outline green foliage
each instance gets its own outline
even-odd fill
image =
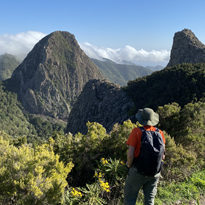
[[[9,141],[4,140],[1,136],[0,138],[0,200],[1,204],[8,204],[12,202],[16,204],[56,204],[64,202],[64,191],[67,184],[66,178],[68,174],[71,170],[73,165],[71,162],[66,165],[59,161],[59,156],[54,154],[52,146],[52,140],[50,141],[50,145],[48,144],[41,145],[34,149],[28,145],[23,145],[18,148],[12,145],[9,145]]]
[[[0,55],[0,80],[5,80],[11,77],[12,74],[15,69],[19,64],[19,63],[15,57],[15,56],[8,54],[3,54],[5,55]]]
[[[168,104],[163,106],[159,106],[157,111],[158,115],[159,113],[160,119],[159,125],[162,130],[166,130],[171,136],[173,136],[177,133],[177,129],[179,132],[178,126],[179,128],[180,118],[179,113],[181,109],[181,107],[176,103],[171,103],[173,104]]]
[[[57,134],[54,138],[55,142],[54,147],[55,152],[59,155],[61,160],[66,164],[70,159],[75,165],[72,171],[71,176],[73,176],[70,183],[74,185],[84,185],[89,182],[93,182],[93,177],[94,171],[97,166],[96,161],[103,157],[110,157],[126,159],[126,151],[127,147],[125,141],[126,143],[127,138],[133,127],[137,126],[129,120],[123,123],[123,125],[116,124],[110,134],[106,133],[106,131],[104,127],[98,123],[92,122],[93,123],[88,122],[87,124],[88,130],[87,134],[83,135],[81,133],[77,133],[74,137],[70,132],[66,135],[61,135]]]
[[[54,132],[59,132],[64,133],[64,128],[65,130],[66,123],[61,121],[55,121],[51,118],[46,118],[42,116],[38,116],[25,113],[21,104],[18,100],[16,94],[7,90],[4,85],[4,83],[0,83],[0,99],[1,97],[0,106],[0,131],[3,131],[14,138],[15,144],[21,144],[22,140],[29,142],[34,143],[34,141],[38,144],[43,142],[53,135]]]
[[[66,123],[61,122],[57,122],[55,121],[51,118],[46,119],[44,116],[44,118],[41,116],[29,115],[29,122],[33,125],[35,129],[37,134],[36,135],[41,138],[46,139],[53,136],[54,133],[57,132],[63,134],[64,134],[64,130],[66,126]]]
[[[136,110],[143,107],[149,107],[155,109],[160,105],[163,105],[175,102],[182,106],[193,101],[196,101],[205,96],[205,64],[182,64],[160,70],[162,71],[155,72],[151,75],[146,77],[136,79],[136,80],[128,82],[128,86],[125,89],[129,96],[131,96],[135,104]]]
[[[86,184],[86,186],[82,188],[78,187],[73,190],[71,187],[69,191],[68,189],[66,200],[66,204],[89,204],[87,205],[107,204],[109,201],[109,204],[118,204],[122,202],[123,196],[123,186],[126,176],[128,170],[127,169],[124,162],[114,159],[116,160],[101,158],[101,159],[98,164],[98,167],[96,168],[94,176],[95,180],[92,184]]]
[[[179,157],[175,157],[178,158],[183,159],[182,162],[187,162],[180,156],[182,153],[186,153],[186,155],[190,155],[190,165],[188,161],[185,169],[185,171],[187,167],[195,167],[195,169],[198,167],[204,167],[205,163],[204,159],[205,153],[205,138],[204,140],[205,132],[205,102],[199,101],[195,103],[189,103],[182,108],[179,105],[175,103],[163,106],[158,108],[158,112],[160,116],[160,127],[168,132],[172,137],[167,136],[168,141],[166,147],[171,147],[169,148],[173,151],[169,153],[173,153],[176,149],[182,149],[179,153]],[[194,158],[197,159],[195,164]],[[179,170],[182,166],[178,166]]]
[[[87,134],[85,135],[78,133],[74,136],[70,133],[64,136],[58,134],[54,137],[55,141],[54,148],[55,152],[59,154],[62,161],[66,163],[69,161],[67,160],[72,160],[75,165],[75,166],[71,174],[76,176],[75,177],[71,183],[76,184],[85,184],[86,181],[92,180],[93,172],[95,165],[96,167],[96,163],[95,161],[100,158],[100,156],[104,153],[104,149],[102,145],[104,140],[109,136],[106,132],[105,128],[101,125],[97,123],[92,123],[88,122],[87,124],[88,130]],[[86,175],[83,173],[87,173]]]
[[[18,102],[16,94],[13,93],[6,90],[3,84],[0,84],[0,100],[1,98],[0,105],[0,131],[4,131],[8,134],[14,136],[12,137],[25,136],[32,136],[36,135],[35,129],[34,128],[28,121],[27,117],[23,113],[21,104]]]
[[[197,175],[192,175],[192,174],[203,167],[204,159],[204,155],[202,155],[204,149],[198,141],[200,137],[203,137],[204,129],[203,102],[199,102],[192,104],[191,102],[182,108],[176,103],[166,105],[158,108],[161,121],[160,125],[175,137],[172,137],[164,131],[166,142],[166,157],[162,171],[163,179],[161,179],[159,187],[159,194],[156,200],[156,204],[163,204],[166,200],[168,204],[173,204],[179,199],[185,204],[193,200],[199,200],[200,193],[204,193],[204,174]],[[96,180],[92,181],[87,179],[86,186],[82,189],[79,187],[76,188],[82,193],[82,198],[78,199],[80,204],[87,203],[89,198],[85,199],[84,194],[90,197],[95,196],[94,201],[99,199],[99,197],[110,204],[123,204],[123,189],[127,171],[125,166],[120,162],[126,160],[126,150],[127,148],[125,144],[131,130],[137,125],[128,120],[121,125],[116,124],[111,132],[106,134],[105,130],[98,123],[88,123],[88,132],[85,136],[79,133],[74,137],[79,143],[75,144],[75,149],[77,144],[80,149],[74,154],[75,158],[74,161],[78,161],[76,158],[86,161],[86,166],[93,163],[88,170],[93,174],[94,169]],[[102,180],[102,183],[107,183],[108,188],[106,193],[106,185],[104,187],[104,191],[99,192],[100,180]],[[139,199],[138,204],[143,203],[143,196],[141,193]],[[191,119],[187,121],[189,127],[188,132],[185,123],[185,119]],[[76,173],[85,167],[78,166]],[[191,132],[195,132],[195,138],[191,137]],[[86,174],[87,176],[87,172],[81,172],[81,177]],[[198,139],[193,146],[193,139]],[[81,152],[86,153],[83,159]],[[176,198],[172,195],[177,191]],[[194,130],[198,127],[201,128],[198,131]],[[90,142],[94,146],[88,146]],[[91,195],[96,191],[97,195]],[[95,137],[102,134],[102,137]],[[98,163],[94,164],[97,159]],[[187,139],[188,143],[184,143]],[[192,114],[197,111],[195,115]],[[199,141],[202,142],[203,138]],[[103,153],[100,152],[104,149]],[[72,177],[76,176],[75,173]]]
[[[2,84],[0,92],[2,99],[0,107],[2,110],[2,116],[5,115],[1,122],[5,129],[1,128],[0,149],[0,203],[6,204],[10,203],[21,204],[55,204],[59,203],[70,204],[123,204],[123,191],[127,170],[124,164],[126,160],[126,153],[127,149],[126,142],[131,130],[139,125],[128,120],[121,124],[115,124],[111,132],[107,133],[105,128],[98,123],[92,122],[87,122],[88,132],[84,135],[80,133],[73,135],[70,133],[64,134],[62,126],[46,119],[40,118],[35,116],[29,118],[25,117],[17,100],[15,95],[5,90]],[[166,141],[166,157],[162,171],[163,179],[160,180],[158,196],[155,203],[159,205],[164,203],[171,204],[179,200],[186,205],[192,200],[199,200],[200,194],[205,194],[204,181],[204,170],[205,142],[204,138],[205,134],[205,101],[202,100],[181,106],[177,103],[173,103],[158,107],[157,111],[160,116],[160,121],[159,128],[164,130]],[[9,109],[17,110],[16,117],[20,114],[21,118],[15,118],[9,113]],[[142,205],[143,197],[141,192],[138,203]],[[22,123],[22,127],[15,127],[17,123]],[[5,114],[4,110],[8,111],[8,115]],[[16,133],[12,136],[7,133]],[[70,171],[69,178],[66,177]],[[13,130],[9,127],[13,125]],[[71,160],[74,165],[73,170]],[[11,105],[8,110],[8,105]]]
[[[109,135],[111,136],[106,140],[104,142],[104,149],[106,150],[103,152],[108,154],[104,154],[104,157],[120,158],[120,159],[125,160],[126,160],[126,153],[127,149],[126,142],[129,135],[131,131],[134,127],[138,127],[136,126],[138,125],[133,123],[130,120],[124,121],[123,124],[115,124],[112,130]]]
[[[203,170],[193,174],[183,182],[179,182],[177,183],[174,181],[168,183],[164,181],[161,181],[159,185],[157,198],[156,199],[157,204],[162,204],[166,203],[168,205],[174,204],[174,202],[180,202],[180,204],[190,204],[190,200],[191,201],[199,202],[196,204],[201,204],[199,203],[201,196],[205,195],[205,170]]]
[[[190,150],[185,149],[182,145],[176,145],[175,140],[165,133],[166,143],[166,157],[162,171],[163,175],[167,181],[182,181],[192,173],[193,169],[196,169],[198,164],[197,157],[196,153]]]

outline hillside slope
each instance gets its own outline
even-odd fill
[[[20,63],[16,58],[15,56],[8,54],[3,54],[5,55],[0,55],[0,80],[5,80],[11,77],[12,74],[15,69]]]
[[[98,66],[102,73],[105,77],[107,79],[114,83],[124,86],[126,85],[128,81],[133,80],[139,77],[145,76],[150,74],[153,72],[152,70],[142,66],[133,65],[125,64],[118,64],[108,59],[104,59],[104,61],[99,60],[95,59],[90,59]]]
[[[0,105],[0,132],[5,132],[10,135],[14,137],[23,136],[32,136],[35,134],[35,130],[33,126],[29,122],[27,118],[22,111],[22,107],[18,100],[17,101],[17,96],[15,93],[9,92],[5,89],[5,87],[1,82],[0,87],[0,100],[1,98]]]
[[[135,108],[138,109],[144,107],[150,107],[156,109],[157,106],[164,105],[169,103],[176,102],[181,106],[193,101],[199,100],[200,98],[205,97],[205,64],[182,64],[171,67],[168,67],[160,71],[156,72],[149,76],[137,79],[134,81],[130,81],[125,89],[128,95],[134,100],[135,104]]]
[[[121,123],[128,118],[128,112],[134,105],[132,101],[120,87],[112,83],[108,82],[104,80],[90,80],[85,86],[83,90],[70,113],[68,120],[67,131],[73,133],[79,132],[86,133],[87,129],[86,124],[88,121],[93,122],[97,122],[101,124],[109,131],[110,131],[115,123]]]

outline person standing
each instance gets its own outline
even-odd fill
[[[128,175],[125,182],[124,193],[124,205],[135,205],[139,191],[142,187],[144,195],[144,205],[154,205],[154,199],[157,192],[157,184],[159,180],[160,176],[161,167],[162,161],[165,157],[165,139],[164,135],[162,131],[155,127],[159,121],[159,115],[149,108],[145,108],[143,109],[139,109],[136,115],[136,118],[141,125],[144,126],[135,128],[131,132],[127,141],[128,148],[127,155],[127,162],[126,164],[129,169]]]

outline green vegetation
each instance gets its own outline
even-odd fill
[[[5,54],[0,56],[0,80],[5,80],[11,77],[12,74],[15,69],[20,63],[15,57],[15,56],[9,54]]]
[[[183,182],[177,182],[177,183],[173,181],[169,183],[169,184],[163,181],[159,184],[158,194],[156,200],[156,204],[160,205],[164,203],[167,205],[170,205],[174,203],[172,202],[178,202],[181,204],[188,204],[192,201],[194,201],[198,204],[201,205],[200,203],[200,199],[205,193],[205,170],[203,170],[193,174]]]
[[[17,144],[22,142],[20,141],[23,141],[21,140],[30,142],[31,140],[33,143],[35,138],[37,143],[40,141],[46,140],[50,137],[51,137],[54,132],[64,132],[64,129],[66,126],[65,122],[59,122],[55,121],[51,118],[46,118],[41,116],[35,115],[29,115],[23,112],[23,108],[20,102],[18,101],[17,96],[15,93],[8,91],[5,87],[3,83],[0,83],[0,100],[1,98],[0,105],[0,131],[2,131],[6,133],[11,136],[15,140]]]
[[[22,107],[18,100],[17,99],[17,95],[14,93],[10,92],[6,90],[4,85],[1,82],[0,87],[0,100],[1,98],[0,105],[0,130],[5,132],[10,135],[14,137],[23,136],[31,136],[35,135],[35,130],[31,124],[29,123],[27,118],[22,111]]]
[[[2,83],[0,89],[1,102],[0,105],[1,112],[0,123],[0,204],[56,204],[75,205],[79,204],[86,205],[111,204],[109,205],[123,204],[123,190],[126,176],[128,171],[125,165],[127,148],[126,142],[130,132],[133,128],[140,125],[127,120],[122,124],[115,124],[110,133],[107,133],[105,128],[101,125],[95,122],[87,122],[88,132],[85,134],[78,133],[74,135],[71,133],[64,134],[64,125],[38,116],[24,114],[15,94],[7,91]],[[159,128],[164,130],[166,141],[166,156],[155,204],[160,205],[188,204],[193,201],[199,205],[201,200],[205,198],[205,103],[204,97],[204,64],[193,65],[185,64],[181,66],[177,66],[173,68],[167,68],[163,71],[158,72],[159,76],[169,76],[172,80],[172,75],[183,76],[183,78],[176,78],[175,82],[176,86],[170,84],[170,89],[183,89],[186,84],[189,89],[184,89],[184,95],[181,90],[182,100],[176,96],[172,103],[169,97],[164,101],[170,101],[166,104],[160,103],[156,100],[166,94],[152,96],[153,102],[153,106],[160,116],[160,121]],[[152,74],[154,75],[135,81],[141,90],[141,82],[147,82],[149,88],[148,78],[152,80],[154,91],[160,89],[154,81],[158,79],[156,73]],[[143,204],[143,194],[141,193],[137,204]],[[140,103],[144,100],[146,96],[142,94],[143,99]],[[136,85],[132,81],[133,89]],[[132,88],[128,86],[128,92]],[[182,82],[177,84],[178,79]]]
[[[167,104],[175,102],[182,106],[183,106],[190,102],[195,102],[201,98],[205,96],[205,64],[180,64],[182,65],[177,65],[173,67],[168,67],[160,71],[155,72],[151,75],[146,77],[140,78],[133,81],[128,82],[128,86],[124,88],[130,97],[131,96],[134,101],[136,110],[142,107],[150,107],[156,110],[158,106]]]
[[[0,203],[7,203],[14,202],[17,204],[42,204],[46,203],[51,204],[94,204],[123,204],[123,191],[125,179],[128,171],[125,165],[126,157],[126,140],[131,130],[138,125],[128,120],[121,125],[116,123],[111,132],[107,133],[104,127],[97,123],[87,123],[88,131],[85,135],[78,133],[74,136],[70,133],[66,134],[56,132],[53,137],[48,139],[46,143],[41,141],[39,145],[34,146],[25,142],[16,147],[10,137],[2,134],[0,145],[0,157],[1,162],[0,167]],[[200,199],[205,193],[205,165],[204,161],[205,147],[205,142],[204,138],[205,134],[205,102],[200,101],[196,103],[190,103],[182,108],[175,103],[159,107],[158,111],[162,120],[160,126],[168,130],[165,132],[166,142],[166,158],[162,174],[163,178],[160,180],[158,194],[156,200],[156,204],[160,205],[165,204],[173,204],[178,201],[181,204],[187,204],[193,200],[199,203]],[[187,118],[190,117],[190,124],[180,132],[178,127],[183,127],[184,123],[181,119]],[[180,122],[176,127],[176,134],[169,124],[166,119],[169,119],[169,123]],[[143,200],[143,196],[141,193],[138,203],[141,204]],[[196,130],[199,122],[200,127]],[[173,136],[168,135],[172,132]]]

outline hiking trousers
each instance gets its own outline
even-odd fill
[[[144,205],[154,205],[154,199],[156,195],[157,191],[157,184],[159,180],[160,174],[161,173],[159,173],[152,177],[153,176],[145,176],[139,173],[135,167],[131,167],[129,170],[128,175],[126,179],[124,191],[124,205],[135,205],[139,191],[142,187],[144,195]]]

